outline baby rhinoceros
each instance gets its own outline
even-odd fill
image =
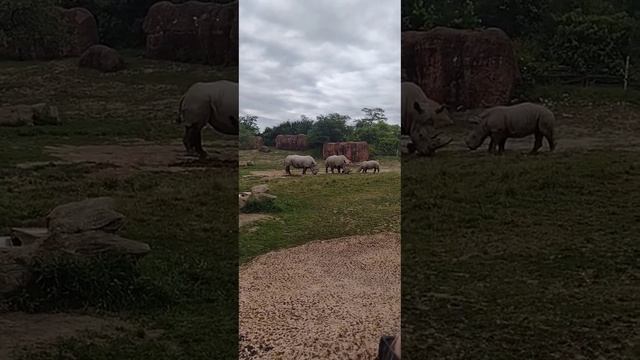
[[[489,136],[491,140],[488,149],[491,153],[495,152],[496,144],[498,147],[498,153],[503,153],[507,138],[522,138],[532,134],[535,135],[535,143],[531,153],[536,153],[542,146],[543,137],[546,138],[551,152],[557,147],[554,138],[554,126],[555,118],[553,113],[547,108],[541,105],[530,103],[524,103],[511,106],[499,106],[488,109],[481,113],[476,121],[471,121],[477,124],[470,134],[466,137],[465,142],[470,149],[474,150],[481,146],[484,141]]]
[[[351,162],[346,156],[342,155],[333,155],[326,158],[325,163],[325,171],[327,174],[330,167],[332,173],[334,173],[334,169],[338,169],[338,173],[350,174],[350,166]]]
[[[285,170],[288,175],[292,175],[290,169],[292,167],[297,169],[302,168],[303,170],[302,174],[306,174],[306,170],[310,169],[315,176],[319,170],[316,162],[314,158],[310,156],[292,155],[288,155],[284,161]]]
[[[365,161],[361,163],[358,172],[361,172],[366,173],[368,169],[373,169],[374,174],[375,172],[379,173],[380,171],[380,165],[378,161],[372,160],[368,160],[370,161]]]

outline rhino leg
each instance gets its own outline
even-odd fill
[[[290,166],[288,164],[285,168],[285,170],[288,175],[292,175],[290,170]]]
[[[328,173],[328,170],[329,166],[326,166],[325,169],[325,173]]]
[[[303,169],[302,174],[305,175],[307,170],[307,167],[303,167]]]
[[[203,149],[202,142],[202,127],[198,126],[193,126],[191,130],[192,134],[191,135],[191,143],[196,152],[201,158],[205,158],[208,156],[207,152]]]
[[[191,142],[191,136],[192,138],[191,131],[191,127],[185,126],[184,131],[183,142],[187,155],[191,155],[195,152],[193,146]]]
[[[535,135],[535,140],[533,149],[531,150],[531,154],[536,154],[541,147],[542,147],[542,143],[543,137],[542,133],[538,132],[536,132]]]
[[[490,153],[492,153],[495,147],[495,142],[494,144],[493,138],[491,138],[487,150]]]
[[[502,138],[498,144],[498,154],[500,154],[504,153],[505,147],[505,146],[507,139],[505,136],[504,138]]]
[[[552,152],[554,151],[556,147],[556,143],[554,139],[553,135],[549,134],[550,135],[546,135],[547,142],[548,142],[551,153]]]

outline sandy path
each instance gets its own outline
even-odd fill
[[[240,307],[241,359],[374,359],[377,354],[377,348],[380,336],[399,333],[400,322],[400,234],[379,234],[368,236],[356,236],[310,243],[297,247],[265,254],[242,266],[240,270]]]

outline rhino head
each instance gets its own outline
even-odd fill
[[[474,150],[481,146],[484,141],[490,134],[489,130],[486,123],[486,119],[482,119],[477,117],[473,117],[468,121],[475,125],[471,132],[470,132],[465,139],[465,143],[469,148],[470,150]]]
[[[414,110],[420,115],[419,120],[412,123],[410,131],[411,144],[409,147],[410,151],[415,151],[421,155],[431,155],[437,149],[447,145],[450,142],[443,142],[437,141],[438,134],[434,133],[435,128],[434,124],[439,122],[440,126],[448,121],[452,123],[447,112],[446,116],[442,116],[441,119],[447,119],[445,120],[436,121],[439,115],[444,115],[447,107],[443,105],[433,110],[428,107],[423,107],[424,103],[415,102],[414,105]]]

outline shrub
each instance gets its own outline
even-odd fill
[[[68,256],[61,256],[49,259],[40,259],[34,264],[30,283],[21,291],[13,296],[9,302],[11,307],[18,310],[32,312],[72,309],[78,309],[91,307],[107,311],[113,311],[127,309],[141,309],[149,306],[160,305],[169,301],[167,294],[148,279],[142,276],[135,261],[123,256],[100,257],[92,259],[85,259]]]

